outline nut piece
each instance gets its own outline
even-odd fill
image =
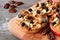
[[[13,9],[17,7],[15,5],[11,5],[10,4],[9,9]]]
[[[9,13],[16,13],[18,11],[15,9],[9,9],[9,11],[8,9]]]
[[[25,10],[22,10],[20,14],[23,16],[24,16],[29,13]]]
[[[5,9],[8,9],[10,5],[9,3],[6,3],[4,6]]]
[[[13,1],[9,1],[11,5],[12,4],[15,4],[17,2]]]
[[[19,6],[25,3],[21,2],[16,2],[16,5]]]

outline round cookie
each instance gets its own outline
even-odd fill
[[[21,26],[22,29],[24,29],[27,33],[36,33],[39,32],[42,28],[46,27],[47,24],[48,22],[48,19],[46,15],[41,15],[39,10],[36,11],[36,13],[33,12],[33,10],[31,8],[30,9],[28,9],[28,11],[25,10],[22,10],[20,14],[17,15],[17,20],[19,22],[19,26]],[[30,11],[28,12],[28,11]],[[23,12],[22,12],[23,11]]]
[[[51,30],[53,33],[54,34],[58,36],[60,36],[60,18],[56,16],[58,15],[56,14],[54,14],[50,19],[50,26]]]

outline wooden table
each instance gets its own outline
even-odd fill
[[[18,39],[14,37],[14,36],[9,33],[7,28],[8,26],[7,27],[7,22],[13,17],[17,15],[18,11],[17,13],[8,13],[8,10],[4,9],[3,6],[7,1],[8,0],[0,0],[0,40],[18,40]],[[20,0],[20,1],[24,2],[24,5],[19,6],[17,9],[19,12],[21,10],[29,7],[38,1],[39,0],[32,0],[34,1],[30,0]],[[19,1],[19,0],[18,0],[18,1]]]

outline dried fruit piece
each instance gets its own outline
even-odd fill
[[[17,7],[15,5],[11,5],[10,4],[9,9],[13,9]]]
[[[18,11],[15,9],[9,9],[9,11],[8,9],[9,13],[16,13]]]
[[[25,3],[21,2],[16,2],[16,5],[19,6]]]
[[[4,6],[5,9],[8,9],[10,5],[9,3],[6,3]]]

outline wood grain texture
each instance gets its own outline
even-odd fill
[[[8,26],[7,27],[7,22],[12,18],[17,15],[17,14],[20,10],[28,8],[32,5],[36,3],[38,0],[32,0],[34,1],[30,0],[20,0],[20,1],[24,2],[24,5],[22,5],[17,8],[18,12],[16,13],[8,13],[8,10],[4,9],[3,6],[8,0],[0,0],[0,40],[18,40],[18,39],[14,37],[14,36],[9,33],[7,28]],[[19,1],[19,0],[18,0],[18,1]]]

